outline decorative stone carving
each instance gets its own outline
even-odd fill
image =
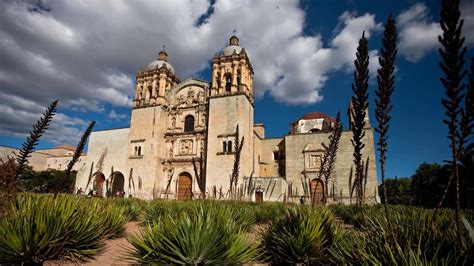
[[[186,98],[185,100],[184,95],[181,95],[178,97],[178,101],[177,105],[187,104],[186,103]]]
[[[171,128],[174,128],[172,129],[176,128],[176,117],[173,116],[171,119]]]
[[[194,99],[194,94],[195,94],[193,90],[189,90],[188,92],[187,99],[187,104],[190,105],[193,103]]]
[[[180,145],[180,154],[184,155],[191,154],[192,154],[193,146],[193,140],[189,139],[184,139],[186,140],[181,140]]]
[[[203,103],[204,101],[204,94],[201,90],[198,94],[198,99],[199,103]]]
[[[321,165],[321,156],[319,155],[314,154],[310,154],[309,157],[309,168],[312,169],[319,169]]]

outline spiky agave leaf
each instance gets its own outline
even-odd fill
[[[307,264],[329,263],[329,255],[326,249],[331,245],[333,240],[337,238],[336,234],[338,233],[332,222],[332,217],[329,211],[324,208],[318,208],[314,210],[304,207],[299,208],[289,208],[285,215],[273,223],[267,231],[262,232],[262,245],[267,261],[277,264],[296,264],[300,263]]]
[[[204,207],[197,205],[182,213],[176,217],[164,216],[143,228],[139,234],[128,237],[128,241],[132,244],[133,248],[128,251],[130,258],[143,263],[161,263],[194,264],[211,263],[218,264],[241,263],[246,262],[254,258],[257,253],[257,249],[246,237],[242,228],[236,224],[232,213],[229,209],[220,207],[216,205]]]

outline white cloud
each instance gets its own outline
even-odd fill
[[[124,114],[120,114],[115,112],[115,110],[113,110],[107,115],[108,119],[113,120],[123,120],[127,118],[128,118],[128,116]]]
[[[43,116],[46,106],[42,106],[30,101],[22,99],[16,96],[0,93],[0,113],[2,114],[0,117],[0,134],[5,135],[25,138],[36,122]],[[83,131],[87,126],[87,122],[79,118],[69,116],[63,113],[56,113],[53,119],[45,133],[44,138],[56,144],[61,144],[68,143],[74,145],[79,139]]]
[[[43,1],[43,9],[36,6],[36,2],[10,0],[0,2],[0,83],[1,99],[16,97],[13,101],[17,112],[26,112],[37,119],[38,106],[46,106],[52,99],[59,98],[61,105],[80,112],[104,112],[104,106],[129,107],[134,93],[134,74],[156,58],[156,52],[166,45],[170,62],[183,79],[207,69],[214,53],[218,52],[225,46],[232,31],[236,29],[241,41],[249,55],[255,71],[255,95],[260,96],[267,93],[280,102],[295,104],[315,103],[322,100],[322,89],[332,73],[339,70],[352,71],[357,42],[364,30],[368,38],[381,28],[374,15],[345,12],[341,15],[333,36],[330,40],[322,40],[319,34],[309,35],[303,32],[306,14],[299,6],[298,1],[241,1],[217,0],[213,6],[213,11],[203,22],[201,18],[209,9],[211,4],[208,0],[158,1],[147,0],[139,1],[111,0],[93,1]],[[4,131],[9,128],[13,132],[18,132],[27,127],[2,120],[0,124]],[[376,50],[371,50],[371,74],[375,73],[377,54]],[[77,128],[83,125],[69,123],[68,127]],[[78,133],[71,129],[68,134]],[[13,104],[6,106],[12,108]]]
[[[438,36],[443,34],[438,21],[433,21],[432,17],[430,16],[428,7],[423,3],[417,3],[401,13],[397,18],[397,25],[399,28],[399,50],[401,55],[405,57],[408,61],[417,62],[423,58],[428,53],[435,50],[440,46],[438,39]],[[461,1],[461,5],[460,7],[462,19],[464,19],[463,36],[466,38],[465,43],[466,46],[470,46],[474,44],[474,6],[471,1]]]
[[[461,11],[461,15],[464,20],[463,32],[463,36],[465,36],[466,40],[466,45],[473,45],[474,43],[474,5],[472,1],[468,0],[464,1],[461,1],[460,9]]]
[[[438,36],[442,33],[438,22],[431,22],[432,20],[429,15],[429,11],[427,7],[424,3],[417,3],[401,13],[397,18],[397,25],[399,28],[399,50],[401,55],[411,62],[417,62],[427,53],[439,46]]]

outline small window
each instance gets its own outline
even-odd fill
[[[232,153],[232,141],[228,141],[227,147],[227,151],[228,153]]]
[[[136,146],[133,148],[135,149],[134,154],[136,157],[138,154],[138,147]]]
[[[240,69],[237,74],[237,84],[239,88],[241,84],[241,76]]]
[[[221,77],[220,72],[217,72],[217,74],[216,78],[218,85],[217,83],[219,89],[220,87],[221,89]]]
[[[275,161],[279,160],[279,152],[277,151],[273,151],[273,158]]]
[[[223,152],[225,153],[227,150],[227,143],[225,140],[223,143]]]
[[[138,156],[142,156],[141,149],[141,147],[138,147]]]
[[[184,130],[186,132],[190,132],[194,131],[194,120],[195,120],[193,116],[191,115],[189,115],[185,117],[185,121]]]
[[[230,93],[231,92],[231,88],[232,78],[231,74],[228,74],[226,77],[226,92]]]

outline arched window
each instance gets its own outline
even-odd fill
[[[241,79],[241,75],[240,70],[238,70],[237,77],[237,85],[240,91]]]
[[[189,115],[185,117],[184,133],[185,132],[190,132],[194,131],[194,122],[195,120],[193,116],[191,115]]]
[[[232,153],[232,141],[228,141],[227,147],[228,146],[227,148],[227,152],[230,153]]]
[[[231,90],[232,76],[233,75],[230,74],[226,75],[226,92],[231,92]]]
[[[220,72],[217,72],[216,80],[218,84],[217,83],[219,89],[220,87],[221,89],[221,76]]]
[[[223,152],[225,153],[227,150],[227,143],[225,140],[223,143]]]

